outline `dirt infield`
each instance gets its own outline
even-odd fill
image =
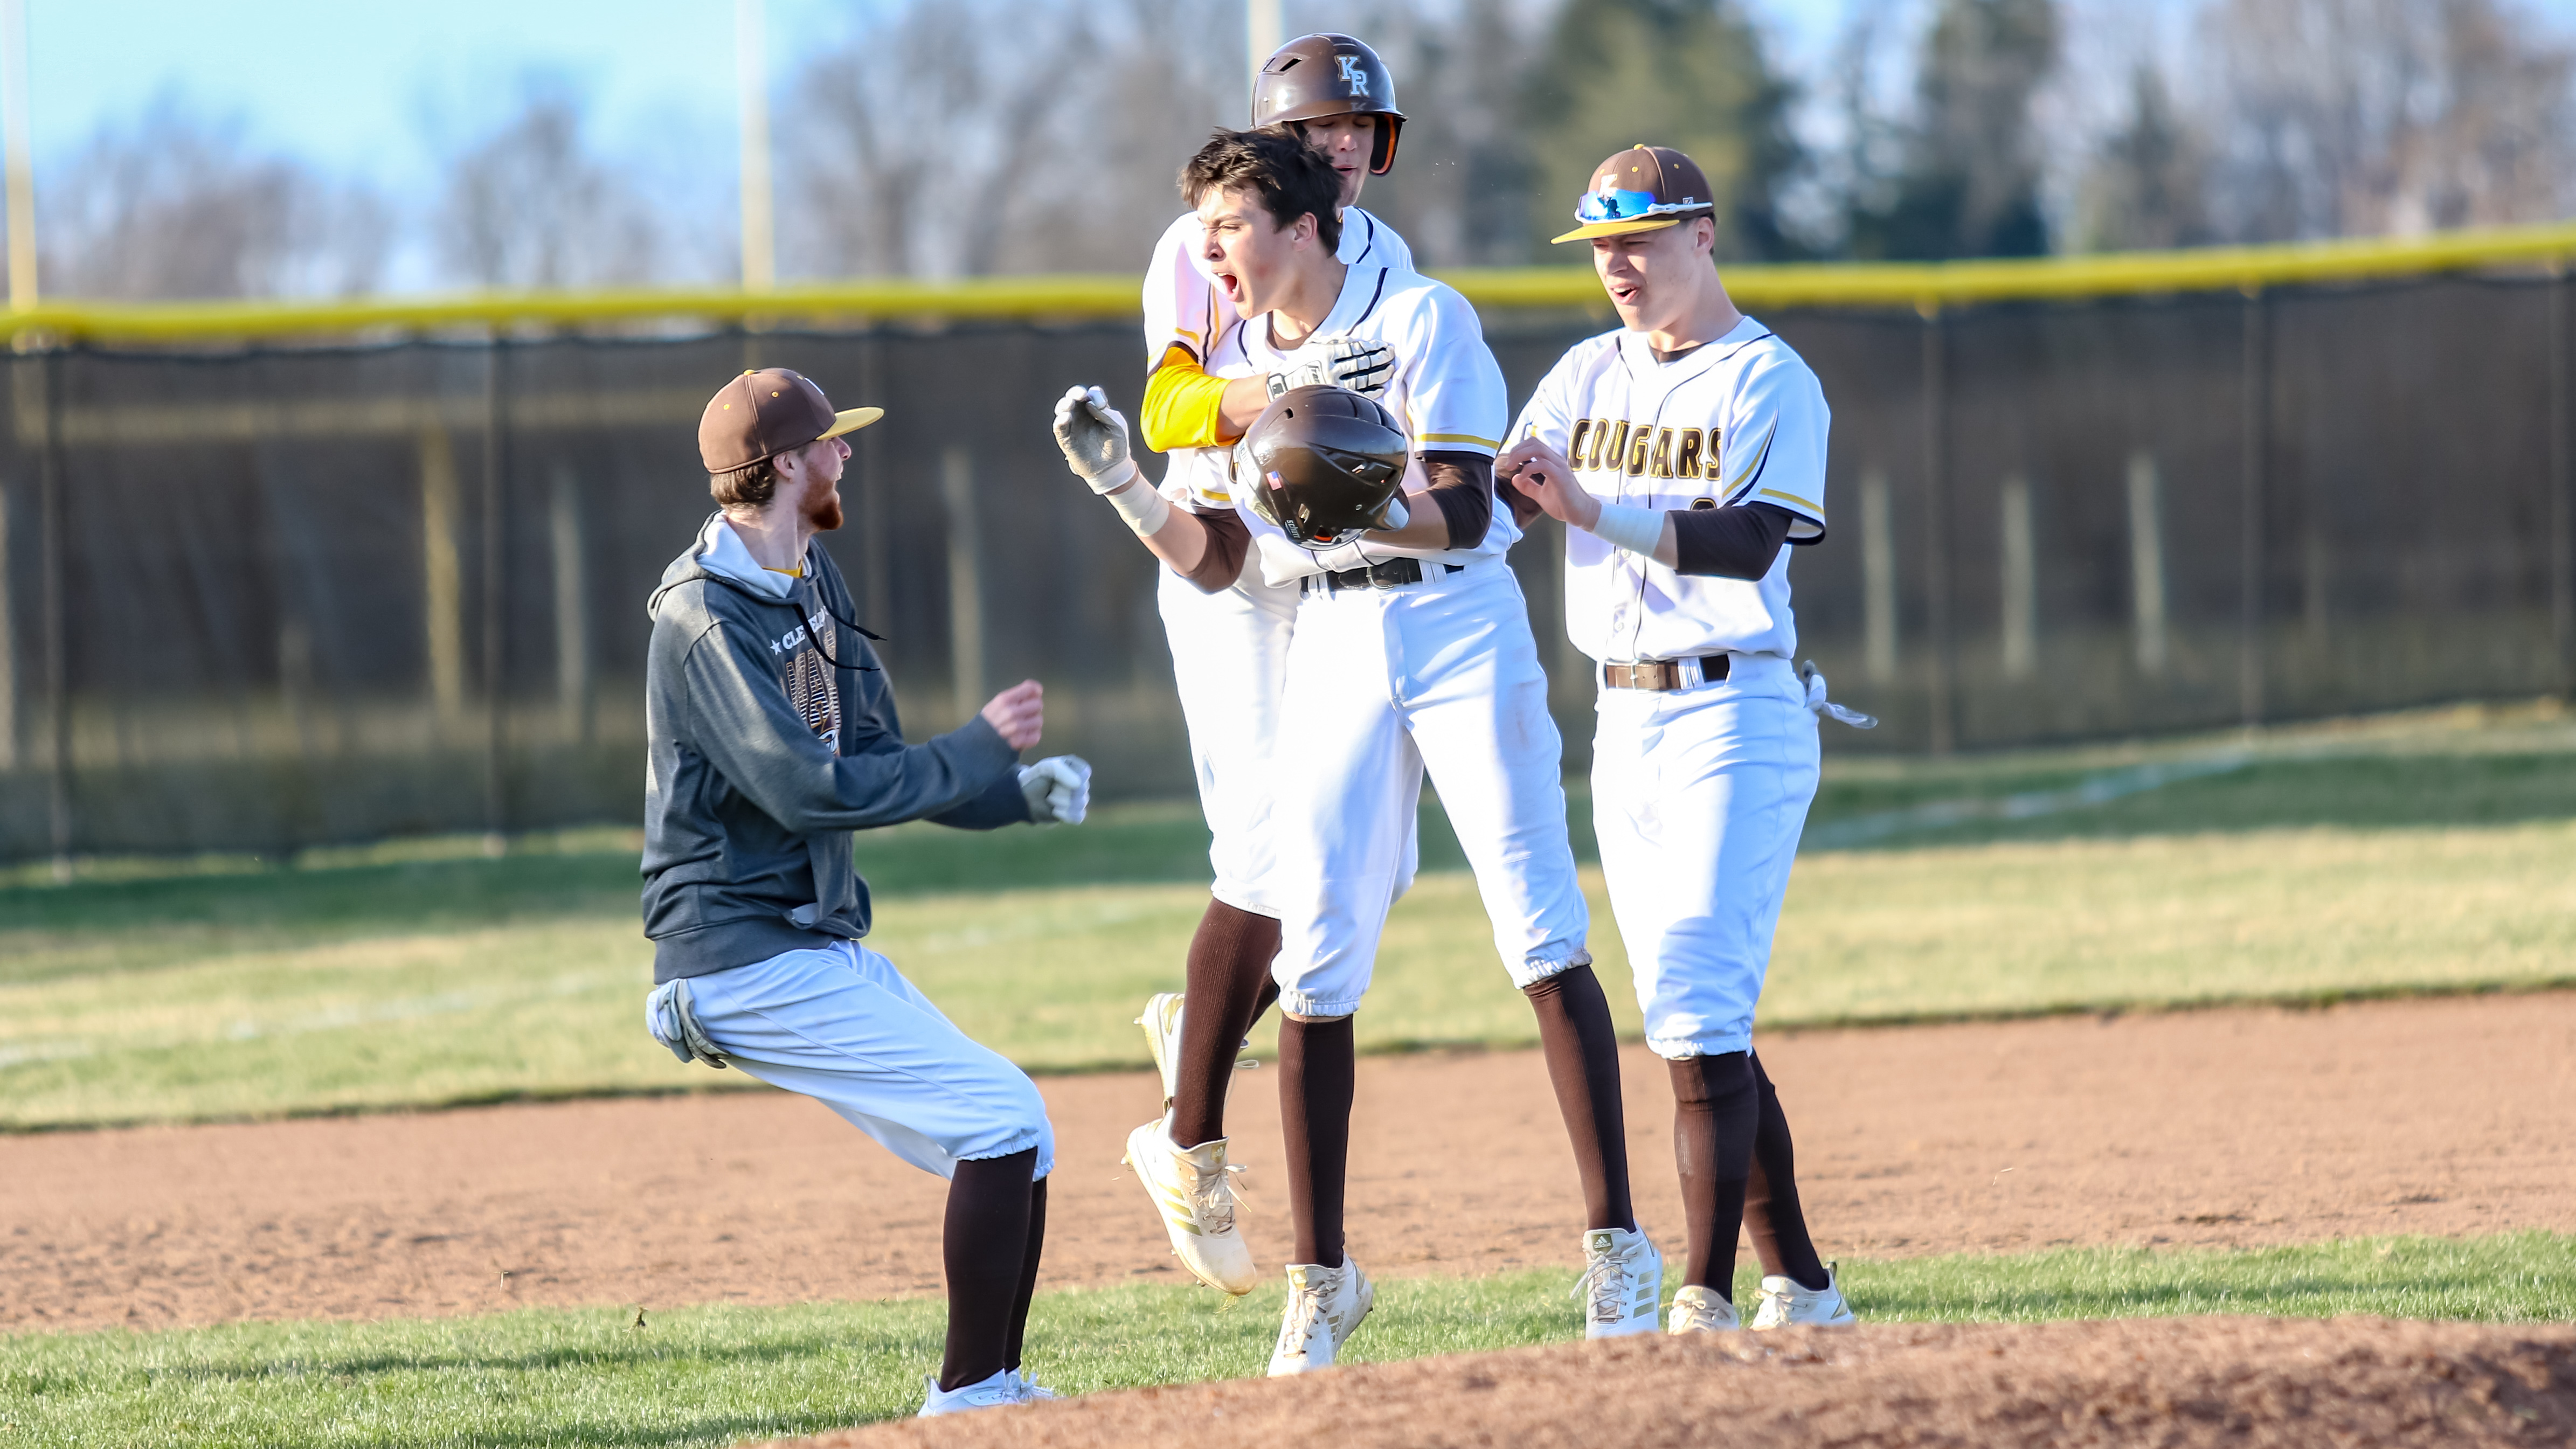
[[[1390,1446],[1682,1445],[1726,1441],[1789,1449],[1807,1446],[2062,1446],[2565,1445],[2576,1439],[2576,1330],[2400,1323],[2367,1318],[2312,1322],[2217,1318],[2018,1325],[1892,1325],[1842,1331],[1798,1330],[1774,1340],[1651,1337],[1341,1369],[1293,1383],[1247,1380],[1086,1396],[1063,1403],[885,1425],[792,1442],[804,1449],[877,1446],[1120,1446],[1137,1444],[1319,1442],[1345,1449]]]
[[[937,1290],[942,1185],[901,1165],[812,1102],[764,1092],[241,1125],[1,1137],[0,1328],[22,1330],[463,1313],[510,1306],[875,1298]],[[2260,1010],[1780,1035],[1762,1046],[1800,1132],[1801,1175],[1820,1246],[1853,1258],[2072,1244],[2258,1244],[2377,1234],[2576,1227],[2576,993],[2384,1003],[2304,1012]],[[1379,1277],[1577,1264],[1578,1197],[1554,1104],[1534,1053],[1364,1059],[1351,1180],[1351,1251]],[[1117,1162],[1125,1132],[1154,1109],[1150,1077],[1111,1075],[1046,1080],[1061,1139],[1045,1285],[1179,1279],[1153,1215]],[[1660,1064],[1638,1049],[1626,1059],[1640,1218],[1667,1237],[1679,1224],[1669,1147],[1670,1096]],[[1233,1124],[1259,1213],[1247,1225],[1266,1265],[1284,1246],[1275,1092],[1267,1071],[1239,1076]]]

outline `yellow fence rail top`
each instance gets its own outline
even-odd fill
[[[983,278],[945,282],[874,280],[788,286],[762,294],[719,288],[484,294],[328,301],[223,301],[143,304],[69,301],[0,313],[0,325],[21,346],[47,341],[214,342],[541,328],[650,328],[660,324],[851,325],[906,319],[1075,321],[1133,317],[1141,310],[1134,277],[1086,275]],[[1740,265],[1723,268],[1731,293],[1745,306],[1936,310],[1992,302],[2260,290],[2479,270],[2563,268],[2576,260],[2576,222],[2381,239],[1950,263]],[[1561,265],[1518,269],[1453,269],[1438,273],[1481,308],[1607,308],[1589,268]]]

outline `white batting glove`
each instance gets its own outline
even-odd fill
[[[1098,493],[1106,494],[1133,480],[1138,475],[1131,455],[1128,422],[1110,406],[1101,388],[1076,386],[1059,399],[1054,411],[1053,432],[1071,471]]]
[[[1294,388],[1313,385],[1340,387],[1375,399],[1385,392],[1392,375],[1394,356],[1391,348],[1382,342],[1339,335],[1314,340],[1307,345],[1314,355],[1283,371],[1268,374],[1268,396],[1273,401]]]
[[[1087,813],[1092,767],[1079,757],[1067,755],[1047,758],[1019,770],[1019,784],[1034,824],[1080,824]]]

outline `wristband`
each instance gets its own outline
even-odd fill
[[[1615,547],[1651,558],[1660,541],[1665,524],[1665,514],[1662,510],[1606,503],[1601,506],[1600,515],[1588,530]]]
[[[1169,520],[1172,510],[1170,503],[1159,491],[1145,484],[1130,462],[1126,467],[1133,485],[1105,496],[1139,537],[1148,537],[1160,531]]]

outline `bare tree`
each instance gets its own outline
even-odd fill
[[[2529,13],[2498,0],[2218,0],[2204,17],[2203,47],[2214,83],[2220,152],[2213,205],[2227,234],[2247,240],[2420,231],[2430,228],[2529,221],[2562,215],[2576,196],[2576,113],[2571,113],[2570,79],[2576,55]]]
[[[519,107],[506,121],[450,156],[444,188],[430,227],[440,260],[458,279],[484,287],[549,288],[641,283],[655,279],[664,248],[653,210],[625,172],[592,152],[581,97],[559,82],[540,77],[524,82]]]
[[[1100,113],[1100,44],[1087,11],[1020,0],[915,1],[806,63],[789,88],[784,169],[782,228],[794,269],[839,274],[968,275],[995,271],[1015,234],[1039,227],[1061,235],[1065,218],[1054,213],[1089,171],[1106,174],[1136,162],[1111,153],[1114,117]]]
[[[334,181],[294,158],[255,151],[239,118],[205,116],[174,91],[164,90],[131,120],[103,124],[62,164],[47,167],[49,181],[37,212],[46,290],[73,295],[128,298],[197,298],[354,293],[378,286],[393,238],[393,216],[379,197],[362,186]]]

